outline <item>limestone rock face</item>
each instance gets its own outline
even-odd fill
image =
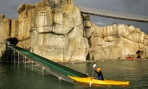
[[[107,59],[124,59],[128,56],[130,55],[134,55],[136,58],[136,53],[139,49],[140,46],[140,48],[144,53],[141,55],[143,59],[144,58],[148,56],[148,54],[146,52],[148,44],[148,42],[147,35],[141,31],[140,30],[140,29],[133,26],[129,26],[122,24],[116,25],[118,24],[113,24],[113,25],[102,27],[98,27],[94,25],[92,25],[93,30],[90,40],[90,50],[89,52],[91,56],[94,56],[94,59],[98,60]],[[89,34],[85,36],[90,36]],[[92,31],[91,28],[90,31]]]
[[[83,28],[84,30],[83,24],[83,20],[82,20],[79,8],[75,6],[73,6],[73,2],[70,0],[61,0],[54,2],[46,0],[43,1],[36,4],[34,8],[25,9],[27,8],[25,7],[29,5],[24,5],[22,4],[18,9],[20,13],[19,16],[19,21],[18,19],[19,27],[18,38],[20,41],[18,45],[19,46],[29,50],[37,54],[47,58],[54,61],[85,61],[89,50],[88,41],[87,39],[83,37]],[[54,6],[50,5],[51,2],[55,4]]]
[[[0,15],[0,37],[1,35],[0,42],[0,56],[2,56],[4,51],[5,51],[5,40],[6,38],[5,37],[6,33],[5,28],[5,24],[6,24],[4,20],[5,18],[5,16],[4,15]]]
[[[13,20],[15,19],[11,20],[11,35],[10,33],[11,38],[17,38],[18,36],[18,20]]]
[[[0,36],[1,36],[0,42],[5,45],[7,39],[9,39],[9,38],[13,38],[17,36],[17,33],[16,34],[12,34],[16,32],[12,32],[17,30],[18,31],[17,26],[19,26],[17,25],[17,20],[12,20],[4,17],[3,18],[0,18],[0,20],[1,22],[0,22],[0,28],[2,29],[0,30]],[[14,24],[16,24],[15,26]],[[16,22],[16,23],[15,22]],[[14,36],[13,36],[14,35]]]
[[[11,19],[5,18],[5,15],[0,15],[0,37],[1,35],[0,44],[1,48],[0,49],[0,57],[5,49],[5,43],[8,38],[16,38],[20,41],[17,45],[32,52],[44,57],[50,60],[57,61],[86,61],[86,57],[90,54],[90,58],[96,60],[120,59],[124,59],[130,55],[134,55],[136,58],[136,53],[139,49],[143,51],[142,58],[148,57],[148,36],[143,32],[139,30],[141,29],[130,25],[129,26],[122,24],[114,24],[107,26],[100,27],[91,22],[90,18],[88,14],[81,14],[81,13],[78,7],[73,5],[73,0],[44,0],[34,5],[26,4],[22,4],[18,7],[17,11],[19,14],[18,20]]]
[[[16,38],[18,34],[17,35],[18,29],[18,23],[17,22],[19,21],[15,20],[12,20],[7,18],[6,19],[4,15],[0,15],[0,38],[1,36],[0,41],[0,58],[3,54],[4,56],[4,54],[6,50],[5,47],[6,49],[6,40],[9,38]]]
[[[89,38],[90,38],[95,28],[96,27],[98,26],[95,26],[92,22],[91,24],[90,18],[88,14],[84,14],[82,15],[84,27],[84,37]]]
[[[55,3],[58,4],[73,4],[73,0],[55,0]]]

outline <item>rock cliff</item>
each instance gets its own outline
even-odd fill
[[[4,15],[0,15],[0,35],[2,38],[0,39],[1,47],[0,49],[1,55],[5,49],[5,43],[8,38],[16,38],[20,41],[17,45],[30,51],[54,61],[86,61],[86,57],[90,54],[91,60],[93,56],[95,60],[110,59],[125,59],[126,56],[131,55],[136,55],[136,51],[140,48],[143,52],[142,58],[148,57],[146,50],[148,50],[148,36],[144,32],[140,31],[140,29],[133,26],[129,26],[122,24],[113,24],[109,26],[99,27],[92,23],[88,14],[81,14],[79,7],[73,5],[73,0],[44,0],[41,2],[36,3],[38,4],[32,5],[26,4],[22,4],[18,7],[17,11],[19,14],[18,20],[14,20],[5,18]]]
[[[19,15],[18,21],[19,23],[19,33],[18,31],[19,46],[30,50],[31,51],[37,54],[45,57],[52,60],[57,61],[85,61],[89,48],[87,39],[83,37],[83,29],[84,29],[79,8],[77,6],[73,6],[73,2],[70,0],[63,0],[51,1],[45,0],[42,2],[40,2],[35,5],[31,5],[21,4],[18,9]]]
[[[141,58],[146,58],[148,56],[147,52],[148,48],[148,36],[138,28],[136,28],[133,26],[129,26],[122,24],[113,24],[109,26],[101,27],[99,27],[93,24],[91,24],[91,28],[86,28],[85,31],[85,38],[86,36],[89,40],[90,44],[90,48],[89,52],[91,56],[94,56],[94,59],[98,60],[103,59],[124,59],[129,56],[133,56],[135,59],[137,56],[136,52],[139,50],[141,50],[142,51]]]

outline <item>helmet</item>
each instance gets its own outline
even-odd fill
[[[97,71],[101,71],[101,68],[97,68]]]

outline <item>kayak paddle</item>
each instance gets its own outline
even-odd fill
[[[93,70],[92,75],[90,82],[90,88],[92,84],[92,79],[94,71],[95,70]],[[93,69],[97,66],[96,65],[96,64],[93,64]]]

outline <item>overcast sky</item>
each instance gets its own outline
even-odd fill
[[[110,11],[126,13],[131,14],[139,15],[143,15],[148,16],[148,0],[74,0],[74,4],[77,5],[81,4],[80,5],[97,9],[107,10]],[[17,19],[18,18],[18,14],[16,10],[17,10],[18,6],[22,3],[29,4],[34,4],[43,0],[0,0],[0,14],[4,14],[6,18],[13,18]],[[144,33],[148,34],[148,23],[144,23],[131,21],[120,20],[108,18],[101,17],[95,16],[91,16],[91,21],[98,25],[105,26],[109,25],[113,23],[132,25],[141,29],[141,31],[146,32]]]

